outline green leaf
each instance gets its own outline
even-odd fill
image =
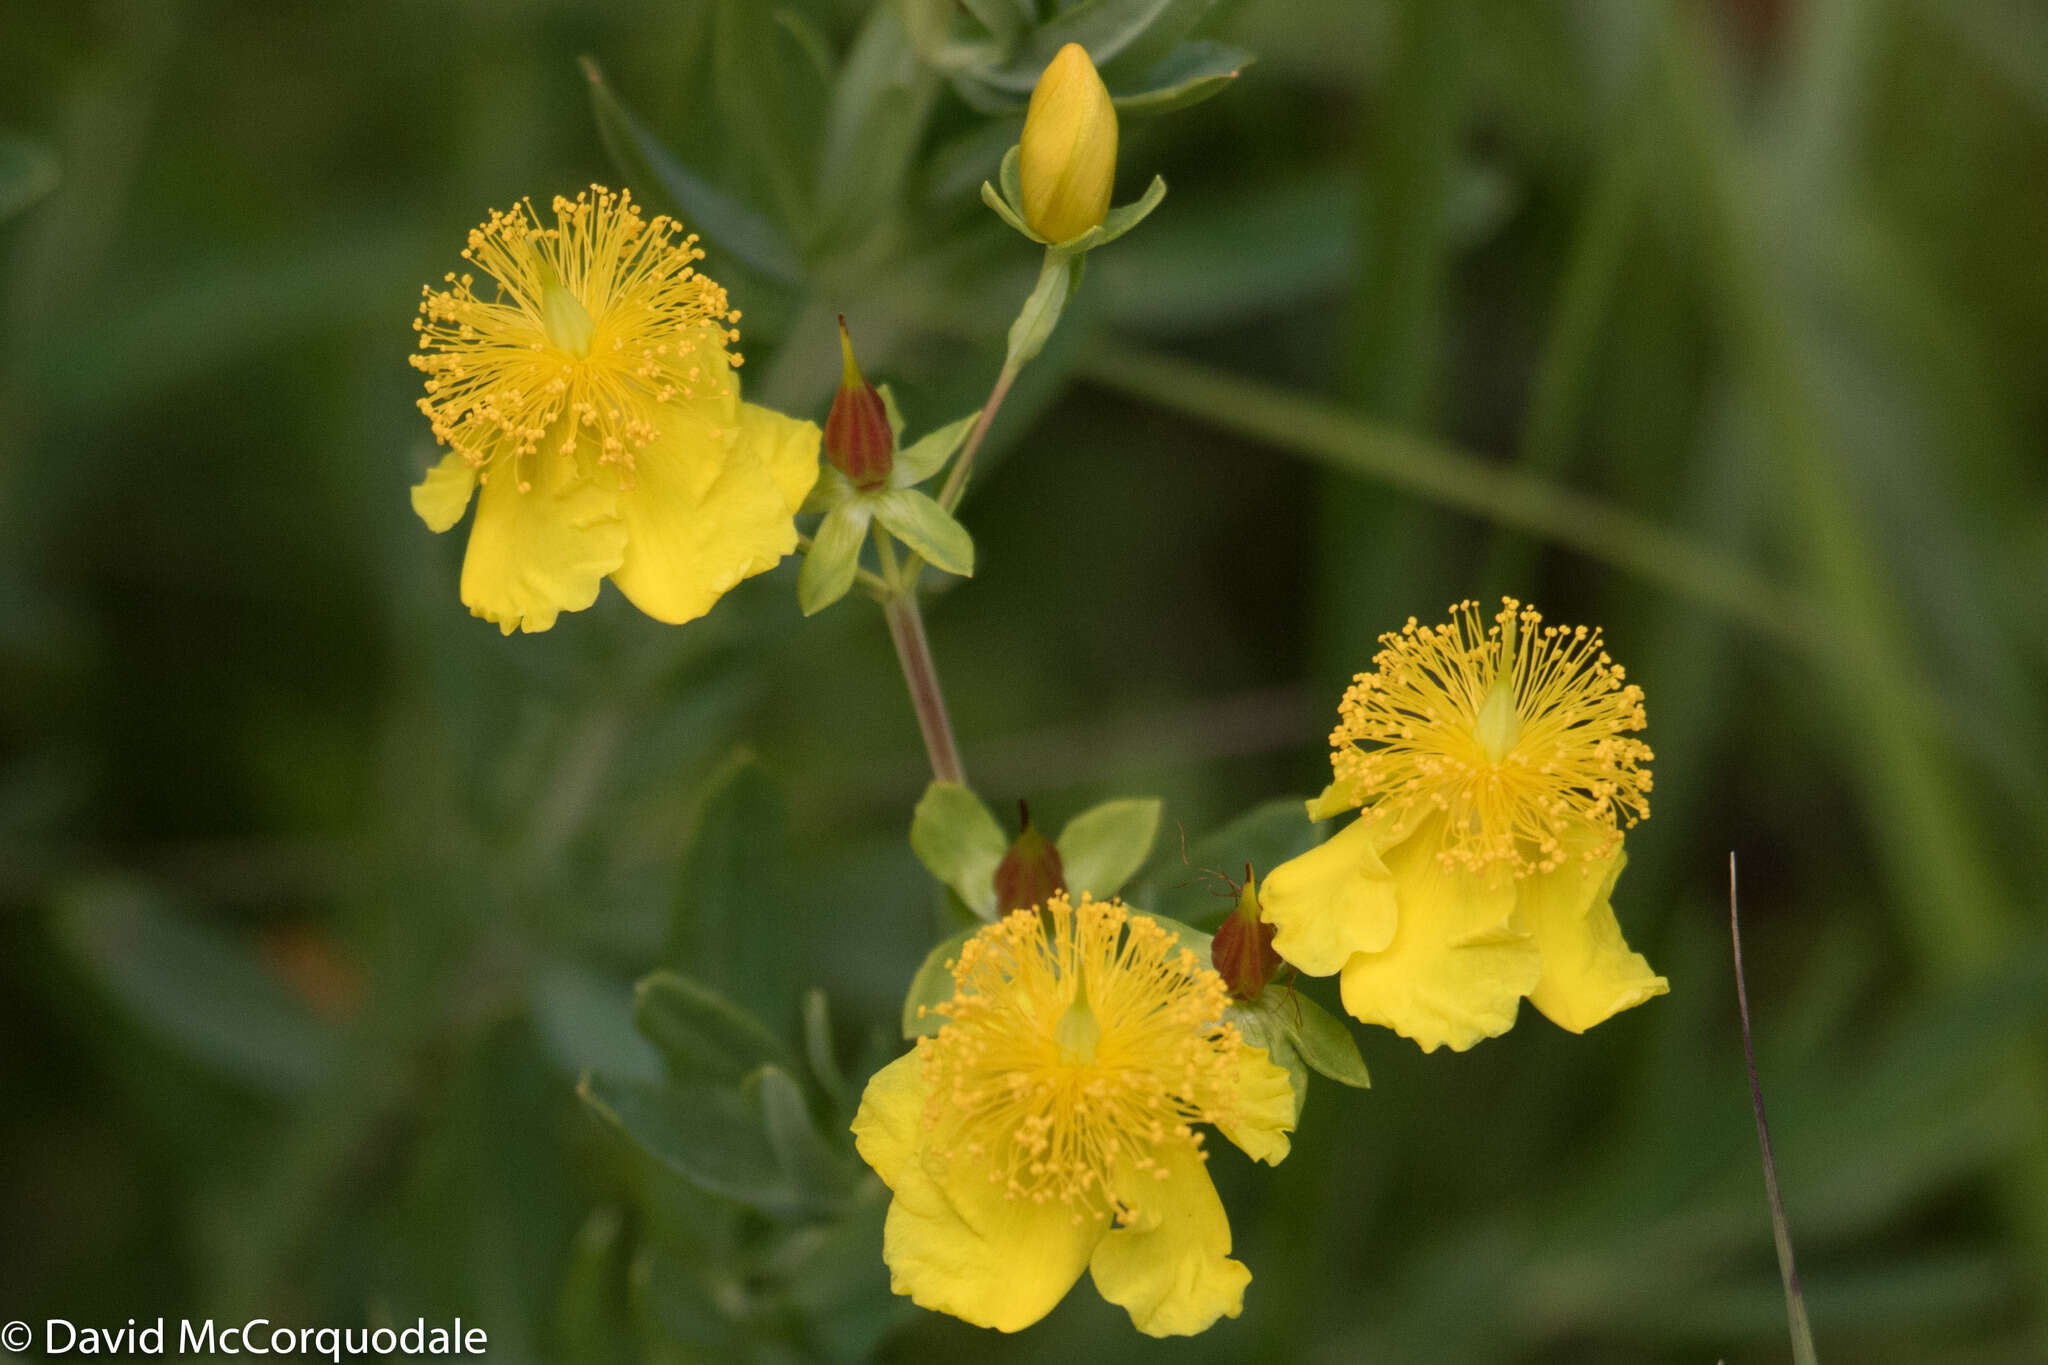
[[[802,47],[770,7],[759,0],[719,0],[715,13],[712,77],[724,135],[735,140],[750,171],[758,176],[785,227],[798,231],[813,226],[814,151],[824,127],[825,84],[818,80]]]
[[[61,163],[54,152],[43,142],[15,133],[0,131],[0,223],[23,212],[55,189],[62,179]]]
[[[875,499],[855,495],[831,510],[820,524],[799,573],[798,594],[799,607],[805,616],[813,615],[841,599],[851,589],[859,568],[859,558],[870,520],[875,511]]]
[[[632,1021],[641,1034],[660,1051],[677,1081],[735,1081],[766,1063],[787,1064],[791,1059],[784,1043],[753,1017],[716,992],[677,973],[660,970],[642,979],[636,986]]]
[[[927,434],[916,442],[896,454],[889,481],[892,487],[906,488],[921,482],[940,470],[959,448],[979,418],[976,411]]]
[[[1271,985],[1253,1002],[1236,1007],[1243,1014],[1265,1017],[1288,1039],[1308,1066],[1326,1077],[1355,1088],[1368,1088],[1371,1081],[1351,1030],[1310,998],[1291,988]]]
[[[1040,353],[1057,325],[1078,278],[1079,257],[1049,247],[1038,282],[1009,330],[1006,369],[1020,370]]]
[[[230,1080],[272,1093],[302,1092],[315,1086],[330,1072],[334,1040],[302,1001],[260,964],[246,942],[190,917],[144,884],[108,878],[83,882],[60,894],[53,922],[56,939],[87,974],[149,1034]]]
[[[822,1089],[839,1101],[846,1100],[848,1093],[848,1082],[839,1065],[828,998],[822,990],[812,989],[805,994],[802,1009],[802,1018],[805,1058],[811,1074]]]
[[[561,961],[542,967],[532,984],[531,995],[535,1025],[550,1053],[569,1075],[593,1069],[634,1079],[655,1080],[662,1074],[662,1059],[633,1025],[634,994],[624,982],[571,962]]]
[[[1084,0],[1034,30],[1009,62],[972,72],[976,79],[998,89],[1027,95],[1055,54],[1070,41],[1080,44],[1099,68],[1108,66],[1129,50],[1135,63],[1148,66],[1164,57],[1169,48],[1189,31],[1217,0]]]
[[[1234,1004],[1226,1013],[1226,1019],[1236,1024],[1244,1040],[1250,1045],[1263,1048],[1272,1062],[1287,1072],[1293,1093],[1295,1116],[1297,1120],[1305,1106],[1309,1088],[1308,1070],[1290,1037],[1273,1015]]]
[[[1156,838],[1163,805],[1157,798],[1117,799],[1097,806],[1071,819],[1058,836],[1056,844],[1069,890],[1077,896],[1085,892],[1102,899],[1117,894],[1149,857]]]
[[[758,1095],[770,1149],[801,1200],[812,1209],[829,1210],[841,1205],[855,1181],[855,1173],[846,1161],[828,1145],[818,1131],[801,1088],[785,1071],[772,1066],[761,1069],[752,1080]]]
[[[827,464],[820,467],[819,475],[805,501],[799,509],[799,514],[820,514],[829,513],[854,496],[858,491],[847,477],[835,467]],[[885,396],[885,407],[889,401]]]
[[[738,1090],[730,1086],[667,1086],[586,1073],[578,1087],[579,1097],[598,1115],[651,1157],[702,1190],[782,1218],[800,1217],[811,1210],[769,1145],[761,1115],[749,1107]]]
[[[1009,846],[1009,839],[981,799],[965,785],[936,780],[928,786],[915,809],[909,837],[914,854],[933,876],[946,885],[980,918],[991,921],[997,916],[994,875]]]
[[[795,245],[772,220],[723,190],[677,158],[616,97],[595,60],[585,56],[581,65],[590,84],[593,112],[606,150],[630,184],[659,184],[689,228],[762,275],[787,283],[800,282],[804,271]]]
[[[829,241],[836,235],[859,241],[874,225],[886,221],[899,200],[923,138],[938,85],[935,76],[918,62],[909,34],[895,6],[876,5],[851,48],[834,87],[819,175],[820,214]]]
[[[1153,116],[1185,108],[1200,103],[1227,88],[1256,57],[1244,50],[1225,44],[1203,40],[1182,44],[1131,86],[1111,89],[1112,102],[1120,115],[1127,117]]]
[[[974,544],[967,530],[931,497],[912,488],[890,488],[872,496],[874,516],[891,532],[936,568],[961,577],[971,577],[974,571]]]
[[[949,966],[969,938],[978,931],[979,926],[973,926],[955,933],[938,944],[929,952],[913,978],[904,1000],[901,1013],[901,1032],[905,1040],[936,1034],[945,1021],[943,1017],[930,1013],[930,1008],[951,998],[955,989]]]
[[[762,1017],[781,1019],[792,1004],[794,953],[785,936],[759,933],[761,917],[787,906],[790,894],[790,854],[785,805],[778,785],[750,754],[741,750],[711,777],[690,835],[661,961]]]
[[[555,1304],[555,1334],[569,1365],[629,1365],[638,1358],[628,1323],[627,1281],[630,1244],[625,1213],[617,1206],[601,1206],[590,1213],[571,1244]]]
[[[963,7],[988,30],[991,36],[1004,51],[1009,50],[1024,30],[1028,15],[1015,0],[961,0]]]

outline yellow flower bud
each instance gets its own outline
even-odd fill
[[[1110,96],[1085,49],[1070,42],[1048,64],[1032,94],[1022,135],[1019,171],[1024,219],[1031,229],[1051,243],[1065,242],[1103,223],[1110,203],[1117,155],[1118,124]]]

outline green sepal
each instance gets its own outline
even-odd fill
[[[1304,1063],[1319,1074],[1354,1088],[1370,1088],[1369,1074],[1350,1029],[1320,1006],[1297,990],[1275,984],[1270,986],[1255,1000],[1233,1006],[1233,1016],[1256,1017],[1269,1021],[1299,1054]]]
[[[1115,895],[1148,860],[1156,837],[1164,803],[1154,797],[1111,800],[1076,816],[1068,822],[1055,841],[1069,891],[1077,897],[1084,892],[1101,899]]]
[[[911,488],[890,488],[863,499],[871,503],[874,517],[913,551],[941,570],[964,578],[973,576],[975,547],[968,531],[930,496]]]
[[[858,570],[860,553],[874,508],[872,499],[853,495],[832,509],[821,522],[799,573],[798,588],[799,606],[805,616],[813,615],[838,601],[850,590]]]
[[[857,494],[857,490],[849,479],[835,467],[828,464],[820,466],[819,475],[798,512],[804,515],[829,513]]]
[[[965,785],[936,780],[927,787],[914,812],[910,832],[910,847],[928,871],[956,894],[965,905],[984,921],[996,918],[995,872],[1008,849],[1009,839],[981,799]]]
[[[949,964],[956,959],[962,947],[981,926],[971,926],[948,937],[932,948],[914,976],[904,999],[901,1014],[901,1033],[906,1040],[935,1035],[945,1022],[944,1017],[931,1012],[931,1007],[950,999],[955,991]]]
[[[892,388],[886,381],[875,386],[884,406],[885,414],[893,437],[897,445],[901,446],[905,426],[905,422]],[[900,451],[896,458],[900,462],[902,455]]]
[[[957,451],[980,416],[977,411],[926,434],[916,442],[896,453],[888,482],[892,488],[910,488],[939,471]],[[885,394],[885,405],[889,402]]]

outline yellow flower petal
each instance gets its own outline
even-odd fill
[[[411,489],[411,503],[414,511],[433,532],[442,533],[452,528],[461,518],[477,485],[478,470],[461,455],[450,451]]]
[[[1230,1141],[1255,1160],[1276,1166],[1290,1151],[1288,1135],[1297,1120],[1297,1095],[1285,1070],[1271,1062],[1265,1049],[1248,1045],[1240,1049],[1237,1059],[1240,1081],[1236,1112],[1227,1120],[1219,1118],[1216,1126]]]
[[[1384,951],[1397,933],[1397,887],[1376,848],[1372,821],[1361,818],[1315,849],[1273,869],[1259,888],[1262,917],[1275,927],[1274,949],[1288,962],[1310,975],[1329,975],[1343,968],[1355,953]]]
[[[736,410],[732,425],[717,425],[695,409],[669,408],[660,415],[661,435],[636,453],[631,486],[619,493],[619,505],[628,530],[625,554],[612,579],[639,609],[658,620],[677,625],[704,616],[723,594],[745,577],[767,570],[796,548],[796,529],[787,497],[765,462],[760,442],[741,438],[742,426]]]
[[[1342,813],[1359,808],[1362,803],[1362,797],[1357,783],[1352,781],[1333,781],[1316,797],[1309,800],[1306,805],[1308,816],[1313,821],[1321,821]]]
[[[748,403],[740,406],[741,443],[754,446],[783,496],[792,515],[800,508],[819,476],[820,429],[813,422],[791,418],[771,409]]]
[[[948,1313],[978,1325],[1012,1333],[1041,1320],[1077,1282],[1106,1226],[1103,1222],[1080,1217],[1064,1202],[1008,1198],[986,1164],[925,1147],[922,1117],[925,1095],[920,1056],[914,1052],[880,1071],[869,1084],[854,1124],[859,1151],[894,1193],[884,1229],[884,1258],[891,1271],[891,1289],[930,1310]]]
[[[617,494],[595,482],[578,477],[572,457],[538,452],[527,460],[541,466],[531,488],[522,493],[511,460],[482,484],[461,577],[461,599],[473,614],[499,625],[503,633],[547,631],[560,612],[587,609],[595,600],[604,577],[622,563],[628,528],[617,516]]]
[[[1126,1309],[1140,1332],[1157,1337],[1198,1334],[1222,1317],[1238,1317],[1251,1272],[1229,1256],[1231,1236],[1226,1214],[1199,1152],[1175,1143],[1165,1143],[1158,1151],[1160,1173],[1125,1169],[1119,1174],[1119,1195],[1137,1211],[1134,1221],[1103,1236],[1089,1265],[1097,1288],[1105,1299]]]
[[[1530,994],[1531,1002],[1556,1024],[1577,1034],[1621,1011],[1667,992],[1670,984],[1626,944],[1610,903],[1611,892],[1627,858],[1620,851],[1599,864],[1572,859],[1554,871],[1528,879],[1522,885],[1518,916],[1531,930],[1542,954],[1542,976]]]
[[[1511,878],[1447,867],[1438,855],[1440,818],[1427,820],[1385,856],[1396,887],[1399,911],[1397,931],[1383,952],[1356,954],[1342,969],[1341,994],[1346,1010],[1361,1021],[1391,1027],[1429,1051],[1445,1044],[1460,1052],[1513,1026],[1521,997],[1536,987],[1542,964],[1535,941],[1513,927],[1517,885]]]

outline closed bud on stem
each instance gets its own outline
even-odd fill
[[[838,321],[844,373],[824,430],[823,445],[830,462],[859,488],[866,491],[883,485],[892,470],[895,441],[885,405],[876,387],[865,380],[856,361],[843,315]]]
[[[1061,48],[1043,72],[1032,94],[1020,143],[1019,176],[1024,220],[1033,231],[1051,243],[1065,242],[1103,223],[1109,207],[1117,158],[1118,122],[1110,96],[1086,50],[1071,42]]]
[[[1255,883],[1249,865],[1233,911],[1212,938],[1212,963],[1236,999],[1244,1001],[1256,1000],[1281,967],[1281,959],[1272,946],[1276,927],[1261,920]]]
[[[1033,824],[1026,803],[1019,801],[1020,831],[993,874],[999,913],[1041,906],[1054,894],[1066,890],[1063,865],[1056,846],[1042,835]]]

